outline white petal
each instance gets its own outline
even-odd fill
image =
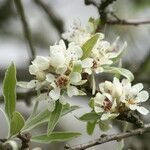
[[[68,50],[68,53],[69,51],[71,55],[72,53],[72,57],[74,54],[75,57],[80,58],[82,57],[83,53],[82,49],[80,49],[82,48],[76,45],[74,44],[76,43],[71,42],[73,43],[70,43],[67,50]]]
[[[106,97],[100,93],[97,93],[94,99],[94,104],[95,106],[99,106],[99,107],[103,106],[103,103]]]
[[[30,74],[35,75],[36,75],[36,74],[39,70],[37,66],[35,65],[31,65],[30,64],[29,69]]]
[[[28,82],[27,87],[28,88],[34,88],[38,82],[37,80],[30,80],[32,81]]]
[[[109,119],[110,115],[110,112],[106,113],[105,113],[101,116],[101,120],[105,120]]]
[[[137,111],[144,115],[147,115],[149,112],[150,111],[145,108],[141,106],[138,106],[137,109]]]
[[[37,66],[40,70],[45,70],[49,68],[49,59],[45,57],[41,56],[37,56],[32,63]]]
[[[137,94],[137,100],[139,100],[141,102],[145,102],[149,97],[149,95],[147,91],[141,91],[141,92]]]
[[[59,74],[64,74],[67,70],[67,66],[63,65],[65,66],[58,67],[56,70],[56,73]]]
[[[84,72],[89,74],[90,76],[92,74],[92,70],[88,68],[87,67],[84,71]]]
[[[112,103],[113,99],[112,95],[111,95],[107,93],[103,93],[104,96],[108,98]]]
[[[56,88],[54,89],[49,92],[49,96],[54,100],[58,100],[60,97],[60,88]]]
[[[75,95],[78,95],[79,93],[78,89],[74,86],[69,86],[67,89],[67,93],[69,97],[71,97]]]
[[[104,112],[104,109],[100,107],[94,106],[94,111],[97,113]]]
[[[60,46],[64,48],[62,49],[66,49],[66,46],[64,41],[62,40],[60,40],[59,43]]]
[[[82,67],[85,68],[91,68],[93,65],[93,59],[91,58],[87,58],[83,60],[82,61]]]
[[[50,65],[57,68],[58,67],[63,66],[65,63],[65,58],[64,54],[60,52],[61,53],[56,53],[55,51],[55,53],[51,55],[50,60]]]
[[[129,105],[129,108],[132,110],[136,110],[138,106],[136,105]]]
[[[46,80],[51,83],[54,82],[55,78],[55,76],[54,75],[49,73],[49,74],[46,75]]]
[[[27,86],[29,82],[19,81],[18,83],[17,81],[17,86],[24,88],[29,88]]]
[[[131,89],[134,89],[136,92],[136,94],[140,92],[143,88],[143,84],[141,83],[137,83],[139,84],[135,84],[134,87],[133,85]]]
[[[71,83],[76,83],[80,81],[81,81],[81,74],[77,72],[72,72],[74,73],[71,73],[70,79]]]

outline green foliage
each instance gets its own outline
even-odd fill
[[[87,123],[87,133],[90,135],[92,135],[94,131],[95,127],[97,123],[97,121],[90,121],[88,122]]]
[[[31,119],[25,123],[25,125],[23,129],[21,130],[23,131],[27,131],[31,130],[36,127],[40,125],[49,121],[49,119],[51,112],[47,109],[41,112]],[[71,106],[68,104],[64,105],[63,104],[63,109],[61,115],[62,116],[63,116],[77,109],[79,109],[79,107],[77,106]]]
[[[80,63],[76,63],[75,65],[74,63],[73,70],[72,72],[76,72],[81,73],[82,71],[82,67]]]
[[[14,64],[12,62],[11,64],[8,68],[5,74],[4,80],[3,83],[3,92],[5,104],[5,111],[7,115],[9,122],[12,119],[13,115],[14,111],[15,113],[16,101],[16,93],[15,89],[16,85],[16,69]]]
[[[75,106],[71,106],[68,104],[64,105],[63,104],[63,108],[61,116],[63,116],[71,112],[80,108],[79,106],[73,105]]]
[[[96,34],[84,43],[83,47],[82,45],[83,55],[81,59],[82,59],[82,60],[90,56],[91,52],[91,51],[98,40],[100,35],[101,34],[96,33],[98,34]]]
[[[23,127],[25,123],[24,119],[20,113],[18,112],[14,112],[13,115],[10,125],[10,136],[13,136],[19,133]]]
[[[94,121],[100,119],[100,115],[94,112],[89,112],[91,113],[87,113],[78,118],[79,120],[87,122],[90,121]]]
[[[63,106],[62,105],[58,100],[56,103],[56,105],[54,111],[50,113],[50,118],[49,119],[47,131],[47,135],[50,135],[54,129],[58,121],[61,116]]]
[[[20,132],[23,127],[25,122],[24,119],[20,113],[15,111],[16,105],[16,68],[14,64],[15,63],[11,63],[11,64],[8,68],[5,74],[4,80],[3,83],[3,90],[5,105],[5,112],[7,117],[9,121],[9,136],[11,137],[15,135]]]
[[[128,70],[123,68],[112,67],[106,66],[104,68],[104,72],[116,74],[119,74],[127,78],[128,80],[133,81],[134,79],[134,75],[132,74],[133,73]]]
[[[37,115],[25,123],[25,125],[23,129],[23,131],[28,131],[36,127],[37,126],[46,122],[49,120],[50,111],[47,109],[41,112]]]
[[[61,142],[69,140],[73,138],[75,138],[81,135],[81,133],[75,132],[54,132],[49,135],[49,136],[45,134],[46,135],[43,135],[33,136],[31,140],[35,142],[44,143],[59,142]]]
[[[99,121],[99,124],[98,122],[100,130],[105,131],[109,130],[110,129],[110,125],[109,125],[108,121]]]

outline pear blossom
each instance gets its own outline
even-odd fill
[[[98,40],[98,42],[97,42],[92,50],[91,55],[92,60],[93,58],[93,64],[92,68],[86,69],[86,72],[90,74],[94,71],[96,74],[100,73],[104,71],[104,66],[109,66],[113,64],[113,60],[111,59],[118,57],[123,50],[124,50],[126,46],[126,41],[123,45],[120,50],[117,50],[116,46],[119,39],[118,37],[112,45],[108,42],[103,40]]]
[[[49,96],[54,100],[56,100],[60,99],[61,95],[61,92],[62,94],[63,90],[66,90],[68,96],[71,97],[75,95],[79,95],[79,91],[75,85],[74,87],[74,84],[79,83],[81,80],[81,74],[77,72],[74,72],[69,75],[70,76],[65,75],[61,75],[57,77],[52,74],[49,73],[48,75],[47,73],[46,80],[49,82],[53,89],[49,92]]]
[[[147,115],[149,111],[141,105],[141,103],[146,101],[149,97],[149,95],[147,91],[142,90],[143,88],[143,84],[139,83],[133,86],[131,86],[131,82],[127,79],[124,79],[120,82],[118,78],[114,77],[113,82],[107,81],[103,82],[99,84],[99,91],[94,98],[90,99],[92,100],[94,104],[93,108],[96,113],[98,113],[102,114],[101,116],[101,120],[109,120],[109,119],[117,117],[119,114],[125,111],[130,110],[134,111],[136,110],[142,114],[145,115]]]
[[[62,37],[70,42],[74,42],[78,45],[82,46],[87,40],[89,40],[92,36],[91,32],[93,31],[92,24],[90,27],[91,30],[82,27],[81,24],[80,20],[76,19],[76,21],[75,19],[72,25],[71,23],[70,29],[66,32],[62,34]]]
[[[37,76],[35,77],[39,80],[44,80],[46,76],[45,71],[45,70],[49,69],[50,63],[50,61],[48,57],[39,56],[35,56],[37,57],[32,61],[32,65],[29,66],[29,70],[30,74],[35,75]]]
[[[123,91],[123,87],[118,78],[114,77],[113,82],[107,81],[104,82],[99,84],[99,88],[101,93],[107,93],[111,94],[111,96],[117,99],[117,100],[120,99],[121,95],[122,96]]]
[[[147,91],[143,90],[141,89],[143,89],[143,85],[142,83],[138,83],[132,86],[131,87],[131,82],[130,84],[129,80],[125,79],[123,81],[122,79],[123,89],[123,93],[121,97],[121,102],[124,103],[127,108],[133,110],[133,111],[136,110],[140,113],[144,115],[146,115],[150,112],[145,107],[141,106],[141,103],[147,101],[149,97],[149,95]]]
[[[119,114],[116,110],[117,102],[116,104],[116,99],[113,98],[110,94],[106,93],[101,94],[101,93],[98,92],[94,98],[93,97],[94,105],[94,111],[97,113],[102,113],[101,118],[101,120],[105,120],[114,118],[118,116]]]

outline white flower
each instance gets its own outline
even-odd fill
[[[119,57],[124,50],[126,46],[126,43],[124,43],[122,47],[120,48],[122,49],[118,49],[118,47],[117,43],[119,39],[118,37],[112,45],[109,42],[99,39],[92,50],[91,57],[92,57],[94,61],[93,62],[93,67],[90,69],[94,70],[94,72],[98,74],[99,73],[103,72],[104,71],[103,66],[110,65],[114,64],[113,63],[112,59]]]
[[[64,41],[62,40],[60,40],[58,45],[50,46],[50,64],[56,71],[56,72],[60,73],[64,73],[67,69],[66,59],[65,55],[66,51],[66,47]]]
[[[38,56],[32,61],[32,65],[29,66],[29,70],[30,74],[35,75],[37,76],[35,77],[39,80],[43,81],[44,80],[46,75],[44,71],[48,69],[49,69],[50,63],[50,61],[48,57]]]
[[[71,97],[75,95],[79,95],[79,90],[73,85],[80,82],[81,80],[81,74],[77,72],[75,72],[71,73],[69,76],[63,75],[59,75],[61,76],[56,77],[52,74],[47,74],[46,79],[51,85],[54,88],[50,91],[49,95],[53,100],[57,100],[60,99],[62,90],[66,90],[68,96]]]
[[[69,60],[67,61],[72,61],[70,60],[75,61],[81,58],[83,54],[83,52],[80,46],[78,46],[74,43],[73,42],[68,45],[68,49],[66,51],[66,57],[68,58],[65,58]]]
[[[114,99],[113,98],[110,94],[106,93],[100,94],[102,93],[97,93],[95,97],[93,98],[94,102],[94,111],[97,113],[102,113],[101,120],[105,120],[114,118],[118,116],[119,115],[116,111],[115,107],[117,106],[116,100]]]
[[[50,46],[50,65],[53,67],[57,74],[63,74],[68,70],[66,69],[70,68],[70,65],[82,57],[83,53],[82,49],[74,43],[69,43],[68,47],[67,49],[63,40],[60,40],[59,44],[58,45]]]
[[[123,87],[123,93],[121,97],[121,100],[124,104],[125,102],[126,107],[132,110],[136,110],[141,113],[141,114],[146,115],[148,114],[149,110],[148,110],[142,106],[141,107],[141,103],[147,101],[149,97],[149,95],[147,91],[142,90],[143,88],[143,84],[141,83],[139,83],[133,86],[131,86],[131,82],[130,84],[129,80],[125,79],[122,81]]]
[[[120,83],[119,79],[115,77],[114,76],[113,82],[107,81],[104,82],[99,84],[99,88],[102,93],[108,93],[112,95],[112,97],[117,98],[115,99],[120,99],[121,95],[122,95],[123,91],[122,83]]]
[[[69,30],[66,32],[62,34],[62,37],[70,42],[75,42],[76,44],[81,46],[88,40],[92,37],[91,31],[92,27],[90,27],[90,31],[88,26],[88,29],[84,29],[81,25],[81,24],[80,20],[74,20],[73,24],[71,25]]]

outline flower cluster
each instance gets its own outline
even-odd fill
[[[84,88],[83,84],[84,85],[89,78],[84,79],[83,75],[88,73],[88,76],[104,72],[115,73],[120,74],[127,78],[121,82],[115,77],[113,83],[108,81],[99,85],[100,90],[92,100],[94,101],[94,111],[97,113],[102,113],[101,119],[104,120],[118,116],[121,111],[125,111],[126,109],[137,110],[143,114],[147,114],[147,110],[141,106],[141,102],[147,101],[148,95],[146,91],[141,91],[143,87],[142,84],[138,84],[132,87],[130,81],[133,80],[133,76],[131,72],[125,69],[112,66],[114,64],[120,59],[123,53],[126,46],[126,41],[120,48],[118,44],[119,38],[117,38],[111,45],[108,41],[104,40],[104,34],[100,33],[95,33],[94,24],[90,22],[87,28],[83,28],[79,22],[75,22],[71,27],[72,28],[61,36],[68,41],[67,45],[62,38],[56,45],[50,46],[50,51],[48,57],[40,56],[36,56],[29,68],[30,75],[34,75],[35,79],[28,82],[19,82],[18,85],[22,87],[29,88],[35,88],[36,90],[40,90],[44,89],[46,99],[47,99],[54,103],[58,100],[63,101],[65,95],[70,97],[80,95],[85,95],[85,93],[78,88]],[[95,85],[95,83],[92,84]]]
[[[146,101],[149,97],[149,95],[147,91],[141,90],[143,89],[143,85],[140,83],[137,84],[133,86],[131,86],[131,82],[127,79],[124,79],[120,82],[118,78],[114,77],[113,82],[107,81],[104,82],[99,84],[99,91],[94,98],[93,98],[90,100],[94,102],[93,108],[96,113],[101,113],[101,120],[106,120],[111,119],[116,117],[121,113],[130,110],[136,110],[142,114],[145,115],[147,115],[149,111],[141,105],[141,103]]]
[[[104,34],[100,33],[99,32],[99,37],[96,43],[92,49],[91,51],[90,58],[94,59],[93,60],[93,64],[92,67],[86,68],[85,71],[86,72],[89,74],[93,73],[91,72],[99,73],[103,72],[104,68],[103,67],[107,65],[112,65],[113,63],[113,59],[118,57],[121,53],[126,47],[127,44],[126,41],[120,49],[118,45],[119,37],[117,37],[115,41],[111,44],[107,41],[104,40]],[[80,21],[78,20],[74,22],[73,23],[69,30],[62,35],[63,38],[70,42],[73,42],[82,47],[94,34],[94,24],[89,21],[88,24],[89,25],[85,28],[82,27]]]

